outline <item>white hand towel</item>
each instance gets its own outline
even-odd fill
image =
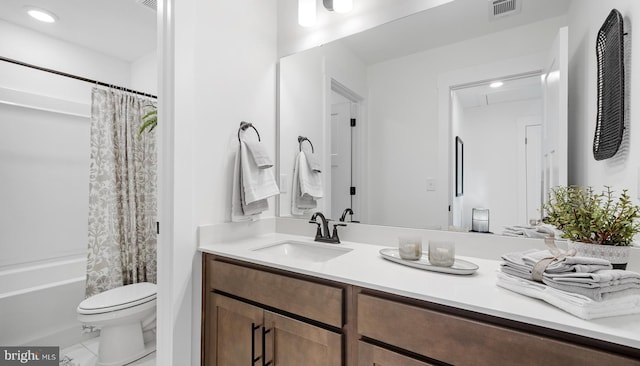
[[[300,160],[301,162],[300,155],[298,155],[295,160],[294,165],[292,193],[292,202],[291,211],[292,215],[303,215],[307,214],[310,210],[317,207],[317,202],[314,197],[307,194],[302,194],[300,188],[299,170]]]
[[[543,259],[553,257],[553,255],[547,250],[538,250],[533,249],[525,251],[508,253],[501,256],[505,262],[502,265],[502,270],[510,274],[527,279],[533,279],[532,274],[533,268],[537,262]],[[600,270],[608,270],[612,268],[610,262],[602,259],[573,256],[569,256],[561,260],[550,263],[545,270],[545,273],[589,272],[594,272]]]
[[[316,155],[313,153],[305,152],[305,157],[308,165],[311,170],[315,172],[319,173],[323,170],[321,170],[321,166],[318,160]]]
[[[598,302],[581,295],[558,290],[536,282],[530,281],[503,273],[497,273],[497,285],[504,288],[517,293],[542,300],[563,310],[573,315],[587,320],[606,317],[636,314],[640,313],[640,295],[630,295],[608,300]]]
[[[259,213],[269,208],[266,199],[258,201],[254,204],[250,204],[251,207],[243,208],[243,201],[242,196],[243,192],[242,184],[240,152],[240,146],[235,155],[232,188],[231,217],[231,221],[233,222],[256,221],[259,217]],[[262,205],[267,204],[266,208]]]
[[[264,169],[260,169],[249,155],[248,149],[245,142],[241,140],[240,147],[240,163],[242,178],[242,184],[244,195],[244,202],[248,204],[276,195],[280,193],[271,168]]]
[[[262,143],[258,141],[244,141],[252,157],[258,168],[263,169],[269,168],[273,166],[273,162],[268,153]]]
[[[305,153],[302,150],[298,155],[298,176],[300,184],[300,191],[302,196],[306,194],[315,198],[316,199],[323,197],[323,187],[321,173],[312,170],[307,162]]]

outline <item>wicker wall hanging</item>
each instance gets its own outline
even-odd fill
[[[593,152],[595,160],[604,160],[612,157],[617,153],[623,137],[625,118],[625,81],[624,58],[624,41],[623,18],[619,11],[613,9],[598,32],[596,43],[597,67],[597,117],[593,148]]]

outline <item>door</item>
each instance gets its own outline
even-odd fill
[[[331,123],[332,124],[331,131],[332,136],[331,141],[331,217],[336,220],[341,216],[344,209],[352,207],[350,188],[352,184],[352,158],[351,113],[351,102],[332,104]]]
[[[542,156],[543,167],[542,171],[543,177],[543,199],[546,200],[549,190],[554,187],[567,185],[568,177],[568,93],[568,27],[560,28],[558,34],[549,52],[547,64],[542,76],[543,90],[543,107],[544,111],[543,128],[543,147]]]
[[[212,304],[207,312],[208,326],[208,332],[205,336],[208,349],[206,354],[205,365],[210,366],[240,366],[253,365],[256,360],[262,353],[261,334],[263,322],[263,309],[210,292],[208,304]]]
[[[266,362],[272,361],[271,365],[280,366],[338,366],[342,364],[342,338],[340,334],[315,326],[276,314],[265,310],[265,325],[267,329],[266,340]]]
[[[528,125],[525,129],[525,145],[526,193],[526,204],[525,208],[526,216],[526,220],[522,223],[526,224],[532,219],[536,220],[541,219],[542,187],[541,182],[541,125]]]

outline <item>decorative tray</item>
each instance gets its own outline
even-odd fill
[[[466,275],[473,274],[479,268],[476,264],[460,259],[455,259],[454,265],[450,267],[437,266],[430,264],[427,253],[425,251],[419,260],[407,260],[400,258],[399,251],[397,248],[386,248],[379,251],[379,252],[383,258],[400,264],[424,270],[461,275]]]

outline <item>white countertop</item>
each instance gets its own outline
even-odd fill
[[[321,263],[311,263],[270,256],[252,251],[252,249],[287,240],[303,241],[314,243],[310,238],[293,235],[274,233],[223,243],[201,245],[200,250],[204,252],[349,284],[490,315],[580,335],[640,349],[640,315],[621,316],[589,320],[583,320],[544,302],[511,292],[496,285],[496,273],[499,267],[499,261],[459,256],[455,257],[475,263],[480,267],[474,275],[455,275],[428,271],[409,267],[383,259],[378,252],[383,246],[344,241],[338,246],[354,250],[340,256]],[[336,244],[325,244],[330,247]]]

